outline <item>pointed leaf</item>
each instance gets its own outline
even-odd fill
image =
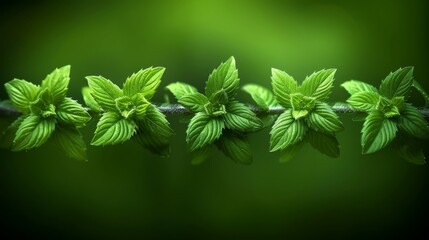
[[[179,82],[175,82],[177,83],[172,83],[167,86],[166,88],[174,95],[177,100],[188,94],[193,94],[198,93],[198,90],[194,87],[191,85],[185,83]]]
[[[14,79],[14,80],[7,82],[5,85],[6,90],[10,99],[15,107],[22,113],[26,114],[30,112],[30,106],[31,102],[35,101],[38,95],[39,91],[39,87],[27,81],[18,79]]]
[[[319,100],[327,100],[333,86],[334,77],[336,70],[337,69],[325,69],[327,70],[323,70],[316,72],[315,72],[306,78],[303,82],[300,88],[301,92],[305,95],[317,98]]]
[[[91,118],[91,117],[87,111],[76,101],[70,98],[66,97],[59,105],[56,111],[57,117],[59,121],[65,124],[74,125],[78,127],[84,126]]]
[[[364,111],[368,112],[373,110],[376,108],[380,98],[379,94],[375,92],[359,92],[352,95],[351,96],[347,101],[351,106],[357,110]]]
[[[231,133],[226,132],[217,142],[216,140],[216,145],[224,154],[235,162],[245,164],[250,164],[253,159],[251,151],[251,147],[249,141],[247,137],[243,135],[243,136]]]
[[[395,138],[397,130],[396,124],[390,120],[384,117],[384,114],[378,111],[372,111],[367,117],[363,125],[361,142],[363,154],[373,153],[380,150],[386,146]]]
[[[90,88],[88,87],[83,87],[81,90],[81,91],[83,98],[84,101],[86,105],[87,106],[93,111],[96,113],[101,113],[102,111],[101,107],[98,104],[92,96],[90,92]]]
[[[164,72],[165,72],[165,68],[161,67],[157,67],[153,68],[152,67],[140,70],[136,73],[134,73],[129,77],[127,79],[124,84],[123,89],[124,95],[131,97],[135,94],[139,93],[143,93],[146,99],[150,100],[152,98],[161,82],[161,78]]]
[[[206,84],[206,88],[205,90],[206,96],[210,98],[212,94],[222,89],[225,90],[229,98],[233,98],[235,95],[239,86],[239,80],[234,57],[230,57],[225,63],[221,63],[221,65],[211,73]]]
[[[80,132],[74,127],[67,127],[58,125],[55,132],[53,133],[52,138],[55,144],[58,144],[69,157],[78,160],[82,161],[86,161],[87,159],[86,149],[86,145],[84,141]]]
[[[307,129],[303,120],[295,120],[292,115],[292,110],[289,109],[282,113],[276,121],[272,128],[271,133],[270,131],[271,136],[270,141],[270,151],[273,152],[278,150],[282,150],[290,146],[291,146],[299,141],[303,138],[305,134]]]
[[[140,120],[145,118],[146,116],[147,111],[150,106],[152,106],[150,102],[145,98],[143,93],[138,93],[133,96],[133,102],[135,106],[135,113],[136,119],[138,119]]]
[[[220,90],[214,93],[210,96],[209,101],[213,104],[220,104],[224,105],[228,103],[228,96],[225,90],[223,89]]]
[[[117,111],[115,101],[115,99],[123,96],[122,90],[119,87],[109,80],[101,76],[87,76],[86,78],[88,82],[89,87],[91,91],[91,94],[98,104],[102,107],[104,111]]]
[[[376,88],[373,86],[367,83],[361,81],[353,80],[349,80],[351,81],[347,81],[341,84],[341,86],[345,88],[347,92],[351,95],[361,92],[372,92],[376,93],[378,92]]]
[[[321,153],[333,158],[336,158],[340,156],[339,142],[335,136],[329,135],[316,131],[312,130],[314,131],[309,131],[306,136],[306,140],[310,143],[312,147],[316,149]]]
[[[195,149],[204,147],[209,145],[219,138],[222,133],[224,127],[224,123],[221,119],[212,117],[202,112],[199,112],[194,116],[189,124],[186,132],[187,136],[186,140],[190,147],[191,151],[195,150]]]
[[[242,89],[246,92],[250,94],[252,98],[256,103],[257,105],[266,111],[268,111],[269,107],[277,105],[277,102],[273,93],[268,89],[264,87],[260,86],[256,84],[248,84],[242,87]]]
[[[343,126],[337,115],[328,104],[321,102],[317,102],[313,110],[309,115],[307,119],[310,126],[312,128],[317,131],[321,131],[328,134],[333,134],[342,130],[343,130]]]
[[[199,112],[204,110],[204,105],[208,103],[209,102],[206,96],[200,93],[194,93],[190,94],[186,94],[177,101],[181,104],[186,108],[193,112]]]
[[[285,72],[274,68],[272,68],[272,78],[271,76],[273,90],[275,97],[279,104],[286,108],[290,108],[291,107],[290,98],[290,94],[294,93],[297,91],[298,85],[297,87],[297,83],[293,78],[293,77],[289,75]]]
[[[136,126],[134,122],[130,120],[124,118],[120,115],[116,113],[112,112],[107,112],[102,115],[99,121],[91,143],[91,145],[97,146],[112,145],[116,144],[121,143],[131,138],[134,134],[136,130]]]
[[[429,137],[429,129],[427,121],[425,119],[419,110],[410,104],[406,103],[408,104],[405,104],[400,116],[399,120],[399,124],[400,129],[415,137],[424,139]]]
[[[229,103],[226,107],[227,112],[224,116],[225,126],[227,129],[234,130],[242,132],[252,132],[260,129],[263,125],[262,121],[248,108],[244,104],[234,101]]]
[[[39,147],[48,140],[51,135],[55,129],[55,119],[51,118],[42,118],[41,116],[29,115],[23,120],[18,129],[14,140],[13,151],[17,151],[26,150],[33,148]]]
[[[64,98],[65,97],[67,92],[70,79],[70,65],[68,65],[63,67],[55,69],[52,73],[48,74],[46,78],[42,81],[41,88],[44,89],[48,89],[49,93],[52,98],[52,103],[56,104],[61,102]]]
[[[27,116],[20,115],[16,120],[11,123],[5,131],[1,134],[0,141],[0,147],[3,148],[12,148],[14,139],[17,131],[19,127],[23,121]]]
[[[406,67],[404,68],[400,68],[394,72],[391,72],[382,82],[379,90],[380,94],[386,97],[386,98],[390,99],[396,96],[406,96],[411,88],[413,83],[413,67]]]

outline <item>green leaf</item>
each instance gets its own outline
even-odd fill
[[[12,150],[15,151],[27,150],[33,148],[39,147],[48,140],[51,135],[55,129],[55,119],[51,118],[42,118],[41,116],[29,115],[22,122],[19,126],[14,140],[14,144]]]
[[[161,113],[155,106],[151,104],[147,109],[145,117],[138,122],[139,128],[135,137],[137,142],[155,154],[165,157],[169,156],[170,149],[169,148],[169,138],[174,135],[174,131],[170,128],[169,123],[166,119],[164,114]]]
[[[341,84],[341,86],[345,88],[347,92],[351,95],[361,92],[372,92],[376,93],[378,92],[376,88],[373,86],[367,83],[361,81],[353,80],[349,80],[351,81],[347,81]]]
[[[199,112],[204,110],[204,105],[208,103],[209,102],[207,97],[204,95],[200,93],[193,93],[191,94],[187,94],[181,97],[178,101],[181,104],[186,108],[193,112]]]
[[[96,113],[101,113],[102,111],[101,107],[98,104],[95,100],[90,93],[90,88],[88,87],[83,87],[81,90],[81,91],[83,98],[84,101],[86,105],[87,106],[93,111]]]
[[[304,141],[302,140],[294,144],[289,146],[281,151],[281,155],[279,161],[279,162],[284,163],[289,161],[294,157],[295,157],[297,153],[301,150],[304,145]]]
[[[292,110],[289,109],[282,113],[276,121],[272,128],[271,133],[270,131],[271,136],[270,141],[270,153],[275,151],[284,149],[296,143],[301,140],[304,136],[307,129],[303,120],[295,120],[292,115]]]
[[[88,113],[79,103],[74,100],[70,98],[66,97],[59,105],[56,111],[57,117],[60,122],[71,125],[74,125],[78,127],[84,126],[91,118],[91,117]]]
[[[132,121],[124,118],[120,115],[114,112],[107,112],[102,115],[99,121],[93,138],[91,144],[92,145],[97,146],[112,145],[116,144],[121,143],[131,138],[134,134],[136,130],[136,124]]]
[[[209,101],[213,104],[220,104],[224,105],[228,103],[228,96],[225,90],[223,89],[220,90],[216,92],[211,95]]]
[[[11,123],[5,131],[1,134],[0,141],[0,147],[3,148],[12,148],[14,139],[19,126],[20,126],[23,121],[27,116],[20,115],[16,120]]]
[[[279,104],[286,108],[290,108],[291,107],[290,98],[290,94],[291,94],[297,91],[298,86],[296,81],[289,75],[285,72],[274,68],[272,68],[272,85],[275,97]]]
[[[340,156],[339,142],[335,136],[329,135],[316,131],[313,130],[308,132],[306,136],[306,140],[310,143],[312,147],[316,149],[321,153],[333,158],[336,158]]]
[[[133,96],[133,103],[135,107],[135,114],[136,118],[140,120],[145,118],[146,116],[147,110],[152,106],[150,102],[145,98],[143,93],[138,93]]]
[[[224,116],[225,126],[227,129],[234,130],[242,132],[252,132],[260,129],[263,125],[262,121],[248,108],[244,104],[234,101],[229,103],[226,107],[227,112]]]
[[[210,98],[212,94],[222,89],[225,90],[229,98],[233,98],[238,90],[239,84],[238,71],[237,71],[234,57],[230,57],[225,63],[221,63],[220,66],[211,73],[206,84],[206,88],[205,90],[206,96]]]
[[[190,146],[191,151],[200,148],[207,146],[211,144],[220,137],[221,134],[224,127],[224,123],[221,119],[212,117],[203,112],[199,112],[192,118],[190,124],[189,122],[188,128],[186,132],[187,136],[186,140]]]
[[[378,111],[372,111],[367,117],[363,125],[361,142],[363,154],[373,153],[380,150],[389,144],[396,136],[397,128],[394,122],[384,117],[384,114]]]
[[[5,85],[6,90],[10,99],[15,107],[22,113],[26,114],[30,112],[30,104],[37,99],[38,94],[40,90],[38,86],[24,80],[14,79],[14,80],[7,82]]]
[[[403,96],[407,95],[412,86],[413,82],[413,67],[407,67],[403,68],[400,68],[394,72],[391,72],[382,82],[379,89],[380,94],[390,99],[396,96]]]
[[[310,126],[312,128],[317,131],[321,131],[328,134],[332,134],[340,131],[343,130],[343,126],[337,115],[328,104],[321,102],[317,102],[313,110],[309,115],[307,119]]]
[[[406,104],[405,104],[400,116],[398,125],[400,129],[415,137],[424,139],[429,137],[429,131],[428,124],[423,116],[419,110],[410,104],[408,103]]]
[[[122,90],[119,87],[109,80],[101,76],[87,76],[86,78],[88,82],[89,87],[91,91],[91,94],[98,104],[102,107],[104,111],[117,111],[116,106],[115,99],[123,96]]]
[[[374,92],[359,92],[352,95],[351,96],[347,101],[351,106],[357,110],[364,111],[368,112],[374,110],[379,102],[380,96],[378,93]]]
[[[312,97],[305,96],[300,93],[294,93],[290,95],[291,100],[290,101],[292,106],[293,112],[292,111],[293,116],[295,119],[299,119],[305,117],[314,107],[316,103],[316,98]]]
[[[327,70],[322,70],[314,73],[307,77],[306,78],[303,82],[300,88],[301,92],[305,95],[317,98],[319,100],[327,100],[333,86],[334,77],[336,70],[337,69],[325,69]]]
[[[68,127],[57,125],[56,129],[52,136],[52,138],[55,144],[58,144],[69,157],[77,160],[86,161],[87,159],[86,149],[86,145],[84,141],[80,132],[74,127]]]
[[[268,111],[269,107],[272,106],[276,106],[277,102],[273,93],[268,89],[264,87],[260,86],[256,84],[247,84],[241,88],[243,89],[243,90],[251,95],[252,99],[256,102],[257,105],[263,109],[263,110]]]
[[[172,83],[167,86],[166,88],[174,95],[177,100],[188,94],[193,94],[198,93],[198,90],[194,87],[191,85],[185,83],[179,82],[175,82],[177,83]]]
[[[218,141],[216,141],[216,145],[220,151],[222,151],[226,156],[230,158],[234,161],[238,163],[246,164],[250,164],[253,159],[251,151],[251,147],[249,141],[246,136],[242,135],[233,134],[226,131]]]
[[[48,89],[49,93],[52,98],[52,102],[49,102],[55,104],[59,103],[63,100],[66,95],[67,92],[70,79],[70,65],[68,65],[63,67],[55,69],[52,73],[48,74],[46,78],[42,81],[41,88],[44,89]]]
[[[165,72],[165,68],[161,67],[157,67],[153,68],[151,67],[149,68],[140,70],[136,73],[134,73],[129,77],[128,77],[123,86],[124,95],[131,97],[135,94],[139,93],[143,93],[146,99],[150,100],[153,96],[155,94],[156,90],[161,82],[161,78],[164,72]]]

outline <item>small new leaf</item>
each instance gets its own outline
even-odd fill
[[[42,118],[41,116],[29,115],[22,122],[19,126],[15,136],[14,142],[12,150],[17,151],[26,150],[38,147],[40,146],[48,140],[52,133],[55,129],[55,119],[51,118]]]
[[[185,96],[185,95],[198,93],[198,90],[194,87],[191,85],[185,83],[179,82],[175,82],[177,83],[172,83],[167,86],[166,88],[174,95],[177,100]]]
[[[367,117],[363,125],[361,142],[363,154],[373,153],[380,150],[386,146],[395,138],[397,130],[396,124],[392,121],[384,117],[384,114],[378,111],[372,111]]]
[[[135,132],[136,128],[136,124],[131,120],[125,119],[120,115],[114,112],[105,112],[102,116],[97,124],[97,126],[94,137],[92,140],[91,145],[97,146],[104,145],[112,145],[116,144],[121,143],[131,138]]]
[[[306,78],[301,85],[300,90],[303,94],[309,96],[314,97],[319,100],[327,100],[333,86],[334,76],[337,69],[327,69],[315,72]]]
[[[115,99],[123,96],[122,90],[119,87],[109,80],[101,76],[87,76],[88,85],[91,91],[91,94],[98,104],[106,111],[117,111],[116,106]]]
[[[291,107],[290,98],[290,94],[291,94],[297,91],[298,86],[296,81],[289,75],[285,72],[274,68],[272,68],[272,86],[274,93],[275,97],[279,104],[286,108],[290,108]]]
[[[292,114],[292,110],[289,109],[282,113],[276,121],[272,128],[271,133],[270,131],[271,136],[270,141],[270,151],[272,152],[284,149],[296,143],[301,140],[304,136],[307,129],[303,120],[295,120]]]
[[[222,89],[226,91],[228,98],[233,98],[238,90],[239,84],[238,71],[237,71],[234,57],[230,57],[227,61],[223,63],[216,69],[211,73],[206,84],[206,88],[205,90],[206,96],[210,98],[212,95]]]
[[[30,113],[30,106],[31,102],[35,101],[38,95],[39,91],[39,87],[31,83],[24,80],[14,79],[14,80],[7,82],[5,85],[6,90],[10,99],[15,107],[20,111],[25,114]]]
[[[380,94],[390,99],[396,96],[406,96],[411,88],[413,83],[413,67],[406,67],[404,68],[400,68],[394,72],[391,72],[382,82],[379,89]]]
[[[153,96],[161,81],[162,76],[166,69],[162,67],[157,67],[153,68],[143,69],[135,73],[128,77],[123,86],[124,95],[131,97],[135,94],[139,93],[143,93],[146,99],[150,100]]]
[[[224,116],[225,124],[225,128],[242,132],[252,132],[260,129],[263,125],[262,121],[248,108],[244,104],[234,101],[229,103],[226,107],[227,112]]]
[[[263,109],[263,110],[268,111],[269,107],[272,106],[276,106],[277,102],[273,93],[268,89],[264,87],[260,86],[256,84],[247,84],[241,88],[246,92],[251,95],[252,99],[256,102],[257,105]]]
[[[357,92],[350,96],[350,97],[347,101],[351,106],[357,110],[366,111],[368,112],[373,110],[376,108],[379,101],[380,95],[376,92]]]
[[[51,97],[52,102],[51,103],[57,104],[61,102],[64,98],[65,97],[67,92],[70,79],[70,65],[68,65],[63,67],[55,69],[52,73],[48,74],[46,78],[42,81],[41,88],[44,89],[48,89],[49,92]]]
[[[342,130],[343,130],[343,126],[337,115],[328,104],[321,102],[317,102],[313,110],[309,115],[307,119],[310,126],[312,128],[317,131],[321,131],[327,134],[331,134],[331,135]]]
[[[193,93],[191,94],[187,94],[178,99],[178,102],[184,106],[186,108],[193,112],[199,112],[204,110],[204,105],[208,103],[209,102],[208,98],[204,95],[200,93]]]
[[[84,126],[91,118],[91,117],[88,113],[79,103],[72,99],[67,97],[68,98],[64,98],[57,108],[56,113],[59,121],[65,124],[72,125],[74,125],[78,127]]]
[[[52,136],[55,144],[58,144],[69,157],[77,160],[86,161],[87,159],[86,149],[86,145],[84,141],[80,132],[75,128],[71,127],[67,127],[58,125]]]
[[[186,132],[187,134],[186,140],[190,146],[191,150],[192,151],[196,149],[204,147],[209,145],[219,138],[221,134],[224,127],[224,122],[219,118],[214,118],[202,112],[199,112],[192,118],[190,123]]]
[[[361,81],[353,80],[349,80],[351,81],[347,81],[341,84],[341,86],[345,88],[347,92],[351,95],[361,92],[371,92],[376,93],[378,92],[376,88],[373,86],[367,83]]]

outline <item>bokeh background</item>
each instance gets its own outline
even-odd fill
[[[12,153],[7,150],[0,150],[0,235],[67,238],[194,237],[204,239],[235,238],[257,238],[270,239],[292,237],[297,238],[390,239],[394,238],[415,239],[420,235],[428,237],[429,217],[429,167],[409,164],[389,149],[366,157],[360,154],[360,122],[353,122],[350,115],[342,114],[341,119],[346,127],[338,136],[342,151],[340,158],[332,159],[307,146],[290,162],[283,164],[278,163],[279,154],[268,153],[269,129],[251,135],[255,163],[249,166],[238,165],[216,152],[209,161],[199,167],[190,165],[191,154],[186,151],[185,135],[186,125],[177,117],[168,117],[176,134],[171,140],[171,158],[158,158],[133,142],[111,147],[88,147],[89,162],[78,162],[68,158],[59,150],[49,144],[33,151]],[[2,84],[16,77],[38,83],[54,68],[71,63],[72,68],[69,95],[81,101],[80,88],[86,84],[84,77],[88,75],[102,75],[121,85],[130,73],[151,66],[163,66],[167,68],[162,84],[154,99],[163,103],[166,92],[163,87],[174,81],[189,82],[202,90],[210,72],[230,56],[235,56],[242,84],[254,82],[270,88],[270,67],[284,69],[300,81],[308,74],[323,68],[338,68],[332,102],[343,101],[349,96],[339,86],[342,81],[357,79],[377,84],[391,71],[403,66],[415,65],[415,77],[428,90],[427,74],[428,30],[428,5],[425,0],[377,1],[306,0],[270,1],[227,0],[201,1],[46,1],[8,1],[0,7],[0,80]],[[82,131],[88,144],[95,128],[93,122]],[[250,97],[240,91],[238,98],[251,103]],[[3,130],[10,119],[1,118],[0,125]],[[8,98],[2,86],[0,99]]]

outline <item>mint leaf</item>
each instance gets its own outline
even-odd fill
[[[165,68],[161,67],[157,67],[153,68],[152,67],[145,69],[143,69],[135,73],[128,77],[123,86],[123,91],[125,96],[132,96],[138,93],[143,93],[146,99],[150,100],[154,95],[156,90],[161,82],[161,78],[164,72],[165,72]]]
[[[179,82],[175,82],[177,83],[172,83],[170,84],[166,87],[175,97],[178,100],[184,96],[190,94],[198,93],[198,90],[194,87],[191,85],[185,83]]]
[[[41,88],[44,89],[48,89],[49,93],[52,98],[52,102],[49,102],[55,104],[59,103],[63,100],[66,95],[67,92],[70,79],[69,74],[70,76],[70,65],[68,65],[63,67],[55,69],[52,73],[48,74],[46,78],[42,81]]]
[[[132,97],[133,101],[133,105],[135,106],[135,115],[137,119],[143,119],[147,116],[146,115],[148,109],[151,105],[151,103],[145,98],[143,93],[137,93]]]
[[[241,88],[246,92],[251,95],[252,99],[256,102],[257,105],[263,109],[263,110],[268,111],[269,107],[277,105],[277,102],[273,93],[268,89],[264,87],[260,86],[256,84],[247,84]]]
[[[196,149],[204,147],[209,145],[219,138],[221,134],[224,127],[224,123],[221,119],[212,117],[203,112],[199,112],[192,118],[190,124],[189,122],[188,128],[186,132],[187,136],[186,140],[190,146],[191,150],[192,151]]]
[[[373,86],[367,83],[355,80],[349,80],[351,81],[347,81],[341,84],[341,86],[345,88],[347,92],[351,95],[361,92],[372,92],[376,93],[378,92],[376,88]]]
[[[222,89],[225,90],[229,98],[233,98],[234,97],[239,86],[238,71],[237,71],[234,57],[230,57],[225,63],[221,63],[221,65],[211,73],[206,84],[206,88],[205,90],[206,96],[210,98],[212,94]]]
[[[413,67],[407,67],[403,68],[400,68],[394,72],[391,72],[382,82],[379,89],[380,94],[390,99],[396,96],[403,96],[407,95],[412,86],[413,82]]]
[[[112,145],[124,142],[132,137],[136,130],[136,125],[133,121],[126,119],[122,118],[122,116],[114,112],[105,112],[102,116],[97,124],[97,127],[92,140],[91,145],[98,146],[103,145]]]
[[[81,91],[83,98],[84,101],[86,105],[87,106],[93,111],[96,113],[101,113],[102,111],[101,107],[98,104],[92,96],[90,92],[90,88],[88,87],[83,87],[81,90]]]
[[[169,156],[169,139],[174,133],[165,117],[154,105],[150,105],[147,109],[145,117],[138,122],[139,128],[135,137],[138,143],[152,152],[153,153],[165,157]]]
[[[309,115],[307,119],[310,126],[312,128],[317,131],[321,131],[328,134],[332,134],[339,131],[343,130],[343,126],[337,115],[328,104],[321,102],[317,102],[313,110]]]
[[[363,154],[373,153],[380,150],[389,144],[396,136],[397,128],[394,122],[384,117],[384,114],[378,111],[372,111],[367,117],[363,125],[361,142]]]
[[[58,144],[69,157],[77,160],[86,161],[87,159],[86,149],[86,145],[84,141],[80,132],[74,127],[69,127],[57,125],[56,129],[52,136],[52,138],[55,144]]]
[[[6,90],[10,99],[15,107],[22,113],[27,114],[30,112],[30,104],[37,99],[38,94],[40,90],[38,86],[24,80],[14,79],[14,80],[7,82],[5,85]]]
[[[227,112],[224,116],[225,126],[227,129],[239,131],[244,132],[252,132],[260,129],[263,125],[262,121],[249,109],[243,104],[235,101],[229,103],[226,107]]]
[[[227,130],[216,143],[216,145],[226,156],[230,158],[234,161],[238,163],[246,164],[250,164],[253,160],[251,151],[251,147],[249,142],[246,136],[239,135],[231,133],[230,134]]]
[[[214,93],[210,96],[209,101],[213,104],[220,104],[224,105],[228,103],[228,96],[225,90],[223,89],[220,90]]]
[[[193,112],[199,112],[204,110],[204,105],[208,103],[209,102],[206,96],[200,93],[193,93],[191,94],[187,94],[181,97],[178,101],[181,104],[186,108]]]
[[[109,80],[101,76],[87,76],[88,85],[91,91],[91,94],[98,104],[102,107],[104,111],[117,111],[116,106],[115,99],[123,96],[122,90],[119,87]]]
[[[300,90],[303,94],[309,96],[314,97],[319,100],[327,100],[333,86],[334,76],[337,69],[327,69],[315,72],[306,78],[301,85]]]
[[[294,144],[289,146],[281,151],[281,155],[279,161],[279,162],[284,163],[289,161],[294,157],[295,157],[297,153],[301,150],[304,145],[304,141],[302,140]]]
[[[419,138],[424,139],[429,137],[429,131],[428,124],[423,116],[419,110],[410,104],[406,103],[403,108],[403,110],[399,119],[398,125],[400,129],[415,137]]]
[[[88,113],[79,103],[74,100],[70,98],[67,97],[63,99],[63,100],[58,106],[56,112],[58,120],[63,123],[71,125],[74,125],[78,127],[84,126],[91,118],[91,117]]]
[[[321,153],[333,158],[336,158],[340,156],[339,142],[335,136],[324,134],[324,133],[312,130],[308,132],[306,136],[306,140],[310,143],[312,147],[316,149]]]
[[[3,148],[12,148],[14,139],[19,126],[20,126],[23,121],[27,116],[20,115],[16,120],[11,123],[5,131],[1,134],[0,139],[0,147]]]
[[[296,81],[289,75],[285,72],[274,68],[272,68],[272,85],[275,97],[279,104],[286,108],[290,108],[291,107],[290,98],[290,94],[296,92],[298,87]]]
[[[41,116],[29,115],[22,122],[19,126],[15,137],[13,146],[12,151],[16,151],[27,150],[33,148],[39,147],[48,140],[52,133],[55,129],[55,119],[51,118],[42,118]]]
[[[357,92],[359,93],[355,93],[352,95],[350,97],[347,101],[351,106],[357,110],[365,111],[368,112],[373,110],[376,108],[380,98],[379,94],[375,92]]]
[[[289,109],[282,113],[279,117],[274,124],[270,133],[271,136],[270,141],[270,153],[275,151],[284,149],[296,143],[301,140],[304,136],[307,129],[303,120],[295,120],[292,115],[292,110]]]

